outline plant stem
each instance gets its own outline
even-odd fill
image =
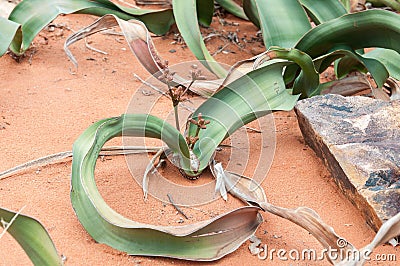
[[[177,130],[180,131],[179,116],[178,109],[178,105],[174,105],[174,107],[175,121]]]
[[[183,96],[185,93],[186,95],[186,93],[194,83],[195,82],[194,78],[191,82],[186,88],[183,92],[181,96]]]

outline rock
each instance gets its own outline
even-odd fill
[[[341,191],[356,207],[360,209],[368,224],[377,231],[383,222],[400,212],[400,101],[387,102],[359,96],[351,97],[345,97],[337,95],[323,95],[300,101],[295,108],[301,131],[306,142],[324,162],[331,173]]]

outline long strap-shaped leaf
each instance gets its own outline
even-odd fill
[[[252,121],[261,115],[265,115],[274,110],[291,110],[294,106],[298,99],[298,96],[292,95],[287,91],[283,82],[282,73],[283,67],[290,63],[285,62],[273,64],[253,71],[229,84],[219,91],[206,101],[194,112],[193,117],[196,118],[200,112],[204,118],[211,121],[206,129],[200,131],[200,139],[196,144],[193,151],[199,158],[200,162],[200,171],[204,169],[208,164],[217,146],[233,132],[243,125]],[[194,137],[196,130],[196,126],[192,124],[189,128],[188,134]]]
[[[19,29],[21,25],[17,23],[6,19],[0,16],[0,56],[4,54],[7,50],[15,35]]]
[[[101,16],[107,14],[113,14],[125,20],[136,18],[144,22],[149,30],[157,34],[162,34],[166,33],[174,22],[172,10],[168,9],[160,10],[146,10],[134,8],[130,8],[115,4],[107,0],[24,0],[14,8],[9,17],[9,21],[14,21],[22,26],[15,35],[11,44],[6,43],[14,53],[18,55],[23,54],[30,44],[35,36],[49,23],[61,14],[79,13],[90,14]],[[1,42],[6,41],[11,37],[8,33],[8,38],[0,39]]]
[[[306,9],[316,24],[320,24],[339,17],[348,13],[342,3],[338,0],[325,0],[321,1],[309,0],[298,0]]]
[[[282,0],[278,1],[272,0],[255,0],[260,20],[260,23],[263,35],[264,43],[267,49],[272,46],[277,46],[285,48],[292,48],[296,43],[307,31],[311,29],[311,25],[303,8],[297,0]]]
[[[19,243],[33,263],[38,266],[45,266],[62,265],[62,261],[48,233],[41,223],[34,218],[2,208],[0,208],[0,220],[5,223],[6,227],[5,230],[12,235],[15,240]],[[3,246],[2,246],[2,248],[8,248]],[[1,233],[0,238],[1,240]]]
[[[339,58],[343,58],[339,62],[336,74],[338,78],[343,78],[347,73],[342,71],[348,69],[342,67],[344,62],[353,61],[361,65],[364,69],[368,69],[378,86],[382,87],[384,83],[387,79],[389,77],[389,73],[383,63],[373,58],[369,58],[359,54],[353,50],[349,47],[339,45],[335,47],[332,51],[314,60],[316,67],[320,73],[328,66],[334,61]]]
[[[366,11],[349,14],[343,16],[329,21],[319,25],[308,32],[299,40],[295,47],[311,56],[313,59],[327,53],[337,45],[346,45],[355,50],[362,48],[374,47],[378,47],[390,49],[400,52],[400,15],[395,13],[383,10],[368,10]]]
[[[124,135],[137,136],[157,137],[163,139],[170,148],[186,153],[187,147],[178,131],[172,126],[157,118],[147,115],[126,115],[121,117],[106,119],[96,122],[85,131],[74,144],[73,153],[71,201],[76,213],[81,223],[88,232],[97,242],[104,243],[119,250],[136,255],[161,256],[192,260],[216,260],[234,251],[256,231],[262,220],[257,207],[245,207],[237,209],[214,219],[186,226],[176,227],[158,226],[139,223],[128,219],[115,212],[105,202],[97,189],[94,178],[94,170],[98,153],[106,141],[115,136],[121,135],[124,129]]]
[[[360,56],[367,59],[375,59],[382,63],[386,68],[390,76],[400,81],[400,65],[397,63],[400,62],[400,54],[393,50],[381,48],[377,48]],[[338,72],[338,76],[343,76],[347,74],[352,70],[357,69],[365,69],[365,66],[360,65],[360,62],[351,58],[347,57],[342,59],[339,63],[337,68]]]
[[[246,15],[253,24],[259,28],[261,28],[260,25],[260,21],[255,0],[243,0],[243,9]]]
[[[390,76],[398,80],[400,80],[400,54],[397,52],[393,50],[381,48],[377,48],[363,55],[364,58],[368,58],[375,59],[379,61],[383,64],[384,64],[389,73]]]
[[[248,19],[241,6],[237,4],[234,0],[216,0],[217,3],[226,10],[230,13],[238,17],[243,19],[248,20]]]
[[[198,24],[199,22],[197,16],[197,5],[203,5],[209,7],[213,5],[213,0],[173,0],[173,10],[177,26],[179,30],[181,35],[189,48],[196,57],[199,60],[211,71],[219,77],[222,78],[228,73],[222,66],[218,64],[210,54],[207,49],[203,40]],[[204,7],[203,12],[207,11]]]

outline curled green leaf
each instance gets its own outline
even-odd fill
[[[96,186],[94,176],[94,169],[98,155],[105,142],[112,138],[123,134],[129,136],[161,138],[173,150],[188,155],[188,150],[185,140],[175,128],[161,120],[149,115],[125,115],[120,117],[106,119],[96,122],[85,131],[74,144],[73,153],[71,198],[73,207],[79,220],[87,231],[96,241],[133,255],[160,256],[191,260],[203,260],[208,261],[218,259],[234,251],[256,231],[262,220],[258,207],[242,207],[210,220],[190,225],[177,227],[159,226],[140,223],[127,219],[109,207],[101,196]]]

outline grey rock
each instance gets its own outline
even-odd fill
[[[360,209],[367,222],[374,230],[378,230],[383,222],[400,212],[400,101],[387,102],[359,96],[345,97],[338,95],[323,95],[300,101],[295,108],[301,131],[306,142],[324,162],[331,173],[341,191],[354,205]]]

